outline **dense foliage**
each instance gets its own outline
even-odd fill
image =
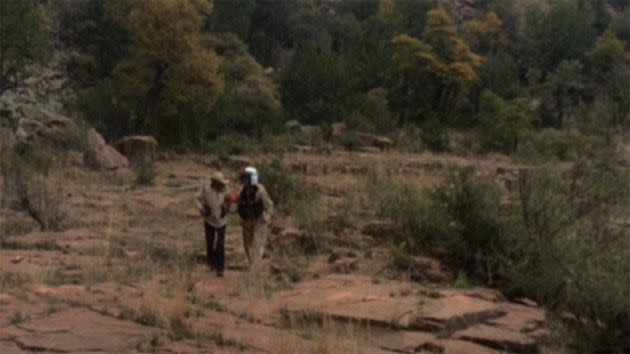
[[[540,128],[571,130],[612,138],[624,132],[630,123],[630,71],[628,67],[628,1],[571,0],[524,2],[512,0],[484,0],[464,10],[454,10],[459,1],[405,0],[374,0],[364,1],[238,0],[153,1],[93,0],[46,3],[56,27],[56,39],[74,50],[67,67],[81,93],[76,107],[110,139],[124,134],[141,132],[156,135],[164,145],[187,145],[194,148],[204,141],[233,133],[256,135],[277,132],[285,121],[296,119],[306,125],[344,121],[356,130],[389,131],[417,126],[425,146],[439,150],[449,149],[448,131],[465,129],[479,134],[478,150],[517,151],[525,135]],[[26,64],[40,57],[45,46],[41,7],[37,1],[4,1],[3,5],[3,89],[15,83]]]

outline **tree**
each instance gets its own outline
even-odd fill
[[[592,47],[595,39],[594,20],[594,15],[589,7],[579,7],[576,1],[566,0],[561,0],[554,4],[550,11],[546,14],[540,7],[534,6],[527,9],[522,51],[521,55],[526,67],[535,67],[546,72],[552,71],[564,60],[582,60],[587,50]]]
[[[517,96],[520,84],[519,79],[518,64],[514,58],[504,51],[501,51],[496,54],[488,57],[487,60],[479,70],[480,81],[483,88],[488,89],[497,94],[505,98],[513,98]]]
[[[600,99],[616,125],[623,130],[630,122],[630,70],[625,63],[625,42],[620,40],[610,31],[606,31],[597,41],[594,49],[588,53],[595,81],[601,95]]]
[[[212,30],[216,32],[228,32],[233,33],[239,36],[241,40],[247,40],[250,30],[251,24],[251,20],[256,4],[255,0],[214,0],[214,9],[211,24],[212,22]]]
[[[210,45],[222,59],[219,71],[225,81],[225,92],[218,100],[210,115],[212,122],[208,132],[212,136],[217,136],[223,131],[236,131],[240,133],[260,133],[272,127],[281,113],[282,107],[277,87],[261,65],[248,53],[247,46],[234,34],[220,34],[209,38]]]
[[[128,14],[132,7],[131,3],[123,0],[92,0],[83,2],[53,2],[59,21],[59,38],[66,46],[78,49],[80,53],[74,53],[68,64],[69,73],[79,83],[89,85],[98,85],[95,81],[108,78],[114,68],[125,55],[131,43],[130,35],[125,22]]]
[[[482,145],[487,149],[508,153],[513,153],[517,148],[519,142],[523,136],[532,126],[533,118],[525,100],[516,100],[512,102],[508,102],[490,91],[486,90],[481,94],[481,99],[477,129]]]
[[[346,57],[333,51],[319,48],[315,46],[307,46],[298,53],[282,78],[281,87],[283,106],[293,115],[300,118],[309,123],[316,123],[322,121],[332,122],[341,120],[346,112],[347,104],[352,96],[358,93],[356,87],[359,74],[356,67],[350,64]]]
[[[542,89],[543,99],[543,104],[547,109],[547,114],[550,120],[544,123],[550,124],[557,128],[563,128],[567,117],[573,107],[576,107],[585,90],[585,81],[582,73],[584,65],[578,60],[564,61],[551,73],[548,75]]]
[[[48,37],[44,24],[42,10],[38,0],[2,0],[0,6],[0,94],[11,88],[17,86],[22,75],[29,64],[42,60],[48,52],[49,46],[47,41]]]
[[[127,58],[120,62],[112,72],[121,95],[137,118],[131,124],[131,131],[153,133],[165,143],[181,143],[191,138],[199,138],[203,122],[198,119],[211,111],[217,99],[223,90],[224,83],[218,73],[220,61],[215,52],[204,43],[203,27],[213,8],[207,0],[182,1],[157,0],[149,2],[137,2],[129,15],[128,24],[133,41],[133,45]]]
[[[509,41],[502,27],[503,23],[501,19],[493,12],[487,12],[481,20],[473,20],[468,23],[467,27],[468,33],[474,38],[471,42],[474,49],[478,52],[485,54],[495,54],[500,50],[506,50],[509,46]]]
[[[608,72],[615,66],[619,64],[623,64],[625,43],[617,38],[614,33],[610,31],[606,31],[602,36],[598,38],[594,49],[588,53],[589,58],[595,72],[600,75]]]
[[[458,100],[471,84],[478,79],[476,71],[484,61],[482,57],[472,51],[466,41],[460,37],[455,23],[448,13],[441,9],[429,11],[428,17],[423,36],[424,41],[407,35],[396,36],[391,42],[394,46],[393,57],[388,86],[390,90],[390,101],[393,109],[398,112],[403,121],[420,121],[427,117],[431,112],[437,112],[444,116],[449,116]]]

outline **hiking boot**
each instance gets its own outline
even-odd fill
[[[217,272],[217,277],[222,277],[220,278],[224,277],[224,273],[222,272]]]

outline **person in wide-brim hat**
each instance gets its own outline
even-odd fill
[[[213,182],[217,182],[222,185],[227,186],[229,182],[229,180],[225,178],[225,177],[221,172],[217,171],[218,172],[213,173],[211,177],[211,181]]]
[[[199,192],[197,196],[197,205],[204,220],[204,228],[206,241],[208,265],[214,269],[219,277],[223,276],[225,268],[225,237],[228,218],[227,216],[231,202],[229,197],[230,193],[228,186],[229,182],[222,173],[217,171],[212,174],[210,180],[210,184],[204,186]]]

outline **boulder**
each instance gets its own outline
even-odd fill
[[[366,144],[371,145],[384,150],[394,147],[394,142],[390,138],[383,136],[376,135],[367,133],[356,133],[357,137]]]
[[[373,146],[364,146],[357,148],[357,150],[358,152],[374,154],[375,153],[380,153],[381,151],[381,149],[377,147]]]
[[[132,135],[130,136],[126,136],[114,143],[114,147],[125,156],[129,159],[133,159],[143,155],[151,158],[155,158],[156,151],[158,144],[157,140],[151,136],[145,135]]]
[[[537,343],[535,339],[523,333],[512,331],[498,327],[483,324],[479,324],[455,333],[451,338],[469,341],[500,350],[519,353],[533,353],[537,352]]]
[[[313,151],[313,147],[308,145],[307,145],[294,144],[290,146],[289,149],[291,152],[300,153],[310,153]]]
[[[19,120],[17,130],[21,141],[24,142],[31,141],[37,137],[52,138],[56,137],[62,130],[77,127],[72,119],[62,115],[50,112],[44,109],[40,109],[28,106],[23,109],[24,113],[24,117]]]
[[[298,120],[290,120],[286,122],[285,122],[284,126],[287,130],[291,131],[298,130],[300,129],[301,125]]]
[[[87,134],[89,149],[84,156],[84,163],[89,166],[98,169],[111,169],[124,168],[129,166],[129,162],[127,158],[121,154],[115,149],[107,144],[100,134],[93,129],[90,129]]]

